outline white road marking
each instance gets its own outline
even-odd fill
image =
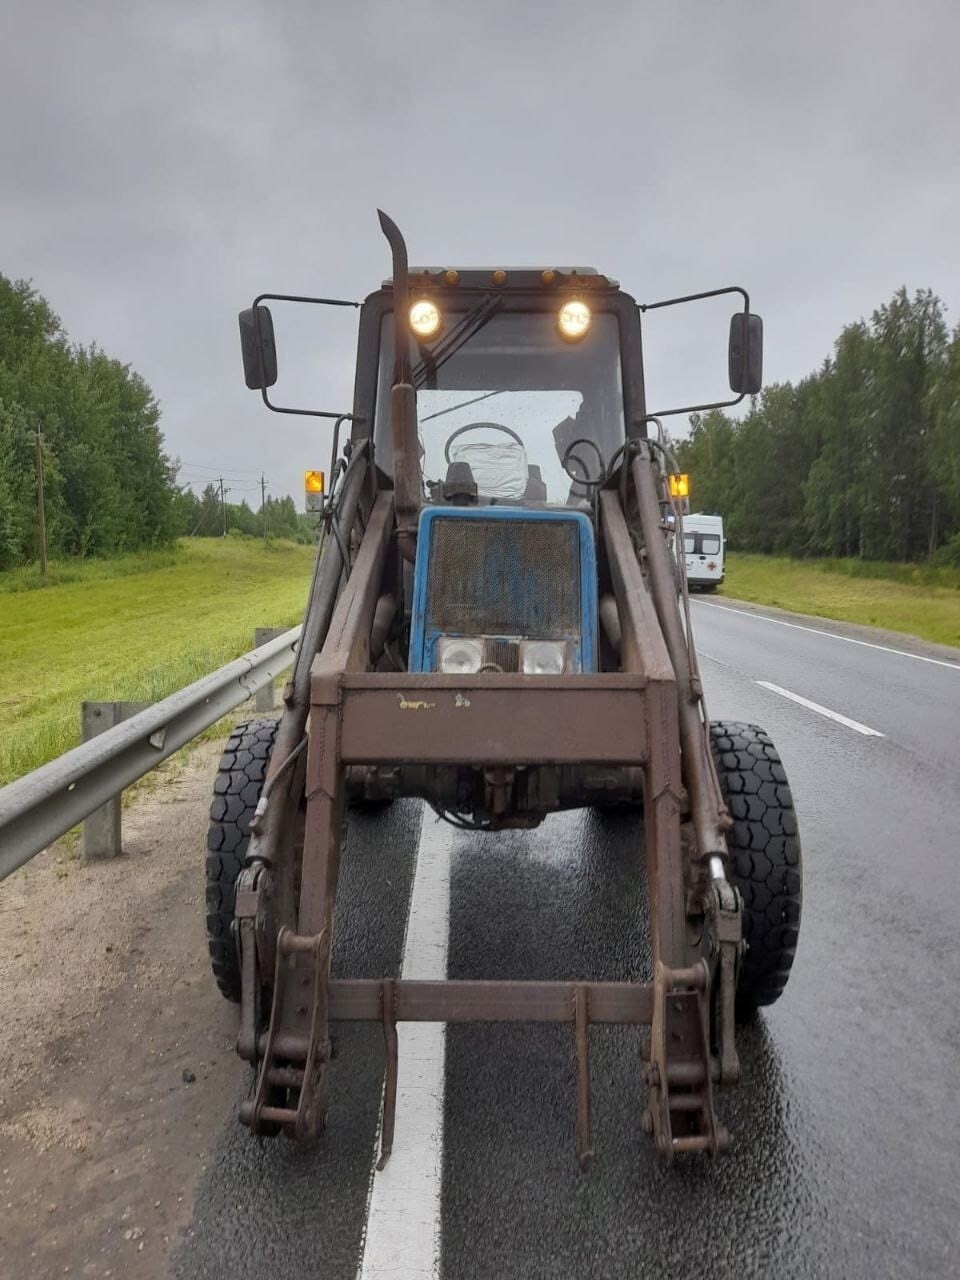
[[[398,1027],[399,1046],[396,1127],[392,1153],[383,1170],[373,1172],[365,1235],[357,1280],[416,1280],[439,1275],[440,1217],[443,1135],[445,1024],[401,1023]],[[450,860],[453,828],[436,820],[425,806],[413,883],[401,974],[404,979],[446,979],[447,972]],[[379,1133],[373,1164],[379,1155]]]
[[[780,695],[808,709],[818,713],[836,722],[867,736],[884,737],[884,734],[842,714],[770,682],[759,680],[754,682],[764,688]]]
[[[960,671],[960,663],[937,659],[858,639],[806,625],[793,623],[745,610],[697,600],[691,602],[707,608],[733,613],[741,617],[747,617],[774,624],[877,650]]]

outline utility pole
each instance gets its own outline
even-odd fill
[[[42,435],[39,428],[36,432],[36,461],[38,504],[38,532],[40,567],[41,576],[45,576],[47,567],[45,517]]]
[[[266,504],[265,481],[263,474],[261,474],[261,480],[260,480],[262,499],[263,533],[264,540],[267,540],[267,511]]]
[[[222,518],[222,536],[226,538],[227,530],[227,525],[225,505],[225,494],[223,478],[218,476],[219,483]]]

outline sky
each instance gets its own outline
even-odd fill
[[[258,505],[261,473],[271,493],[302,495],[302,470],[327,465],[331,429],[315,420],[272,416],[242,382],[236,315],[261,290],[361,299],[389,274],[389,257],[375,217],[381,206],[401,225],[414,264],[595,265],[643,302],[741,283],[765,321],[765,381],[796,380],[822,364],[842,326],[880,306],[900,286],[935,289],[955,325],[960,313],[960,116],[956,96],[960,6],[954,0],[889,3],[729,0],[615,2],[303,0],[34,1],[4,7],[0,39],[0,273],[33,281],[78,343],[94,342],[144,375],[161,404],[167,451],[182,460],[181,481],[197,484],[222,473],[234,499]],[[724,396],[727,307],[702,305],[651,315],[644,334],[650,409]],[[312,408],[350,409],[357,312],[320,311],[284,345],[278,316],[282,386]]]

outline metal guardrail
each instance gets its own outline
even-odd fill
[[[0,790],[0,879],[5,878],[52,842],[285,671],[291,665],[301,628],[297,626],[10,784]]]

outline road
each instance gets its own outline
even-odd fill
[[[595,1161],[586,1176],[575,1165],[572,1037],[565,1027],[402,1025],[396,1145],[385,1171],[373,1175],[384,1055],[377,1027],[339,1027],[329,1128],[318,1149],[253,1139],[234,1118],[249,1076],[233,1052],[236,1010],[219,999],[209,975],[203,929],[201,858],[217,744],[211,741],[162,771],[124,813],[125,858],[82,866],[53,851],[5,882],[0,900],[0,1113],[0,1276],[229,1277],[342,1277],[346,1280],[628,1276],[935,1277],[960,1274],[960,1040],[957,834],[960,829],[960,654],[868,631],[696,598],[695,628],[711,715],[763,723],[779,746],[793,786],[805,851],[805,897],[798,959],[784,999],[739,1035],[743,1085],[718,1101],[736,1150],[721,1162],[660,1165],[639,1126],[643,1103],[635,1030],[596,1027],[591,1034]],[[350,823],[338,906],[335,969],[354,976],[600,978],[648,977],[646,901],[637,833],[632,819],[584,813],[555,816],[534,832],[486,836],[454,831],[412,802]]]
[[[170,1262],[175,1277],[448,1277],[769,1276],[948,1276],[960,1270],[960,1005],[960,949],[957,944],[960,718],[960,667],[918,644],[914,654],[844,639],[870,633],[818,623],[793,623],[698,598],[692,609],[711,717],[761,722],[773,735],[788,769],[800,818],[805,868],[803,923],[795,970],[783,1000],[740,1035],[743,1085],[720,1104],[736,1139],[735,1154],[719,1163],[661,1166],[639,1128],[642,1099],[634,1031],[598,1028],[593,1033],[594,1166],[582,1176],[575,1162],[572,1048],[565,1028],[473,1026],[401,1028],[398,1146],[384,1173],[373,1174],[383,1053],[377,1028],[340,1029],[329,1130],[319,1151],[253,1140],[231,1122],[198,1188],[188,1233]],[[557,816],[533,832],[488,837],[453,831],[407,802],[383,818],[353,821],[345,861],[336,957],[337,972],[376,976],[387,972],[458,977],[644,976],[646,908],[634,825],[588,813]]]

